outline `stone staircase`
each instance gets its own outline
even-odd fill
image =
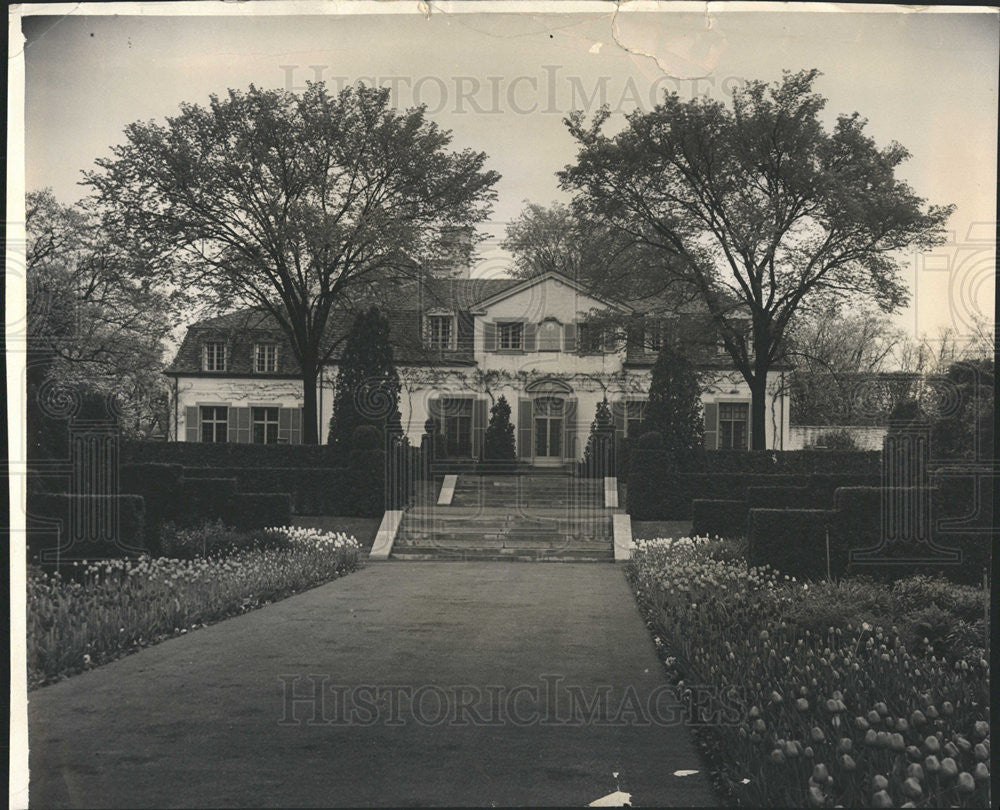
[[[606,561],[613,561],[612,510],[604,507],[603,479],[581,479],[558,471],[510,475],[459,474],[450,505],[437,505],[436,500],[440,485],[426,490],[404,514],[391,555],[395,559],[426,560]]]

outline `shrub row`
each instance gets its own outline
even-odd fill
[[[705,472],[775,473],[804,475],[817,472],[859,474],[877,474],[881,468],[881,451],[798,450],[788,451],[742,451],[723,450],[705,453]]]
[[[120,458],[123,463],[160,464],[177,464],[187,467],[331,467],[342,466],[345,460],[337,454],[331,445],[274,444],[208,443],[136,440],[125,440],[120,443]]]
[[[748,531],[748,560],[750,565],[769,565],[787,575],[808,579],[864,574],[884,582],[920,574],[944,576],[957,583],[979,585],[990,564],[990,536],[982,532],[949,530],[940,523],[950,507],[936,488],[915,488],[845,487],[837,490],[834,510],[749,508]],[[919,528],[912,508],[903,508],[898,523],[883,526],[882,503],[888,492],[904,499],[927,497],[930,502],[929,521],[923,528]],[[717,508],[701,518],[703,523],[707,520],[723,521],[724,517]],[[918,542],[915,531],[927,542]]]
[[[284,493],[291,495],[293,511],[298,514],[311,515],[351,515],[352,493],[351,480],[346,468],[328,467],[305,468],[301,467],[238,467],[206,468],[192,467],[183,469],[186,479],[229,478],[235,479],[238,490],[245,492]]]
[[[135,556],[149,550],[145,529],[146,518],[143,498],[132,495],[101,496],[35,492],[28,495],[27,547],[28,559],[49,566],[85,559],[102,558],[117,558]]]
[[[656,451],[637,450],[633,453],[632,472],[628,486],[628,510],[634,520],[692,520],[692,501],[696,498],[710,498],[720,500],[744,500],[749,487],[796,487],[809,489],[809,504],[824,508],[832,507],[834,490],[846,486],[877,486],[880,480],[879,475],[874,473],[704,473],[670,472],[665,457]]]

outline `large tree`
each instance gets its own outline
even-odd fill
[[[48,188],[26,194],[26,280],[28,423],[32,453],[65,454],[65,442],[56,437],[51,441],[42,434],[61,431],[50,417],[63,409],[54,403],[61,398],[67,407],[72,398],[86,403],[88,418],[116,419],[125,434],[143,436],[164,431],[168,392],[161,373],[164,342],[169,335],[179,294],[149,277],[144,266],[103,234],[94,213],[82,204],[62,205]]]
[[[558,174],[563,188],[574,194],[574,205],[583,217],[601,222],[654,248],[663,257],[655,272],[678,280],[696,292],[752,393],[752,447],[764,448],[767,372],[781,354],[784,336],[799,308],[821,299],[865,298],[888,312],[905,303],[908,293],[899,275],[905,252],[940,244],[952,206],[928,206],[895,172],[910,154],[896,142],[881,149],[865,132],[866,121],[857,114],[841,115],[829,131],[819,119],[826,100],[812,90],[818,70],[787,73],[774,85],[752,80],[734,93],[731,107],[703,96],[685,101],[671,92],[649,112],[638,110],[627,117],[625,129],[611,137],[602,131],[611,114],[605,107],[588,124],[578,111],[566,120],[579,148],[576,162]]]
[[[240,305],[259,307],[270,314],[286,334],[303,375],[303,442],[318,442],[316,389],[319,370],[336,348],[326,328],[332,317],[344,317],[404,279],[421,273],[420,264],[435,259],[441,230],[474,224],[488,216],[499,174],[483,170],[487,155],[470,150],[450,151],[451,133],[428,120],[424,106],[398,111],[389,104],[389,91],[358,83],[332,95],[323,83],[311,83],[302,94],[279,90],[230,90],[225,98],[212,96],[208,107],[188,103],[164,123],[136,122],[125,128],[125,140],[85,178],[104,209],[106,227],[138,254],[152,258],[179,283],[201,291],[204,302],[223,311]]]

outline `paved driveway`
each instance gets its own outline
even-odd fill
[[[101,668],[29,694],[31,801],[33,807],[249,807],[367,805],[584,805],[615,790],[613,771],[636,805],[717,805],[685,726],[665,724],[672,711],[654,649],[619,567],[611,564],[439,563],[386,562],[241,617],[176,638]],[[591,722],[580,722],[589,704],[597,709]],[[677,770],[696,770],[695,775],[675,776]]]

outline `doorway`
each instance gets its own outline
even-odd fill
[[[533,403],[534,423],[534,455],[536,463],[541,465],[550,464],[560,464],[563,460],[563,438],[565,407],[563,398],[549,396],[536,398]]]

